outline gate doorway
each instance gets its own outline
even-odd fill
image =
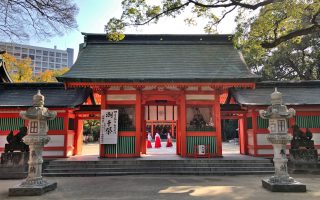
[[[247,153],[247,136],[245,128],[245,116],[246,112],[241,110],[235,110],[231,111],[222,111],[221,114],[221,124],[222,146],[222,153],[223,155],[228,154],[239,154],[246,155]]]
[[[147,156],[158,155],[174,155],[179,154],[178,149],[178,144],[180,137],[178,130],[178,107],[172,102],[162,101],[160,102],[155,101],[151,102],[148,102],[148,104],[144,105],[144,109],[142,139],[142,148],[141,152]]]
[[[222,150],[224,155],[227,154],[240,154],[239,134],[238,121],[238,119],[223,119],[221,120],[221,124],[222,144]]]

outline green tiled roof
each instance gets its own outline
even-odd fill
[[[117,42],[111,42],[107,40],[105,35],[89,34],[85,34],[85,43],[81,45],[78,58],[71,70],[59,78],[60,81],[99,82],[223,82],[255,81],[258,77],[255,75],[251,74],[243,60],[241,55],[233,46],[230,40],[231,35],[127,35],[123,41]]]
[[[284,104],[289,105],[320,105],[320,81],[316,80],[314,81],[291,81],[267,82],[269,81],[264,82],[260,82],[256,83],[256,89],[233,89],[230,94],[235,98],[236,102],[241,105],[271,105],[270,98],[270,94],[274,92],[276,86],[278,91],[282,93],[283,99]]]
[[[88,88],[75,88],[65,89],[63,83],[0,83],[0,108],[11,107],[29,107],[33,105],[32,101],[33,97],[37,92],[39,90],[41,90],[41,94],[45,96],[45,107],[62,107],[73,108],[82,105],[88,98],[92,93],[92,89]]]

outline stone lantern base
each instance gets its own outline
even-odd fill
[[[27,182],[25,182],[17,186],[10,188],[9,189],[9,196],[38,196],[50,191],[51,191],[57,188],[57,182],[51,182],[44,180],[43,180],[41,184],[23,184]]]
[[[290,183],[275,183],[271,182],[269,178],[264,178],[266,179],[262,179],[262,186],[268,190],[274,192],[306,192],[306,185],[296,181],[294,181]]]

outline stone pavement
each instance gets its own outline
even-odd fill
[[[247,176],[193,176],[145,175],[140,176],[119,176],[97,177],[63,177],[47,178],[50,180],[54,180],[58,182],[58,187],[55,191],[49,192],[41,196],[31,197],[8,197],[8,188],[21,182],[21,180],[0,180],[0,200],[8,199],[13,200],[17,199],[30,200],[62,200],[66,199],[87,200],[91,199],[126,200],[159,200],[164,199],[169,200],[171,199],[176,200],[180,199],[187,200],[207,200],[211,199],[218,200],[252,200],[256,199],[263,200],[303,200],[316,200],[320,199],[320,175],[294,175],[295,179],[306,184],[308,192],[304,193],[273,193],[266,190],[261,186],[261,180],[264,176],[245,175]]]

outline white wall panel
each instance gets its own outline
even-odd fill
[[[186,95],[186,100],[212,100],[212,102],[215,98],[214,95]]]
[[[73,146],[74,144],[74,134],[68,134],[68,144],[67,142],[68,146]]]
[[[254,145],[254,140],[253,135],[248,133],[248,144],[250,145]]]
[[[114,94],[110,94],[108,95],[107,96],[107,100],[110,101],[115,101],[130,100],[136,100],[136,96],[135,94],[119,95]]]
[[[249,147],[249,153],[250,155],[254,155],[254,149],[250,149]]]
[[[273,154],[273,149],[258,149],[257,152],[258,155],[269,154]]]
[[[8,136],[4,135],[1,135],[0,138],[0,147],[3,147],[4,149],[4,147],[7,142],[6,137]]]
[[[320,145],[320,133],[313,133],[313,138],[312,139],[314,140],[314,144],[316,145]]]
[[[267,140],[266,136],[269,134],[256,134],[257,140],[257,145],[270,145],[271,143]]]
[[[50,136],[50,140],[48,144],[44,146],[47,147],[59,147],[64,146],[64,135],[48,135]]]
[[[158,106],[158,120],[165,120],[165,111],[164,108],[165,110],[164,106]]]
[[[43,156],[64,156],[64,152],[62,151],[43,151]]]

